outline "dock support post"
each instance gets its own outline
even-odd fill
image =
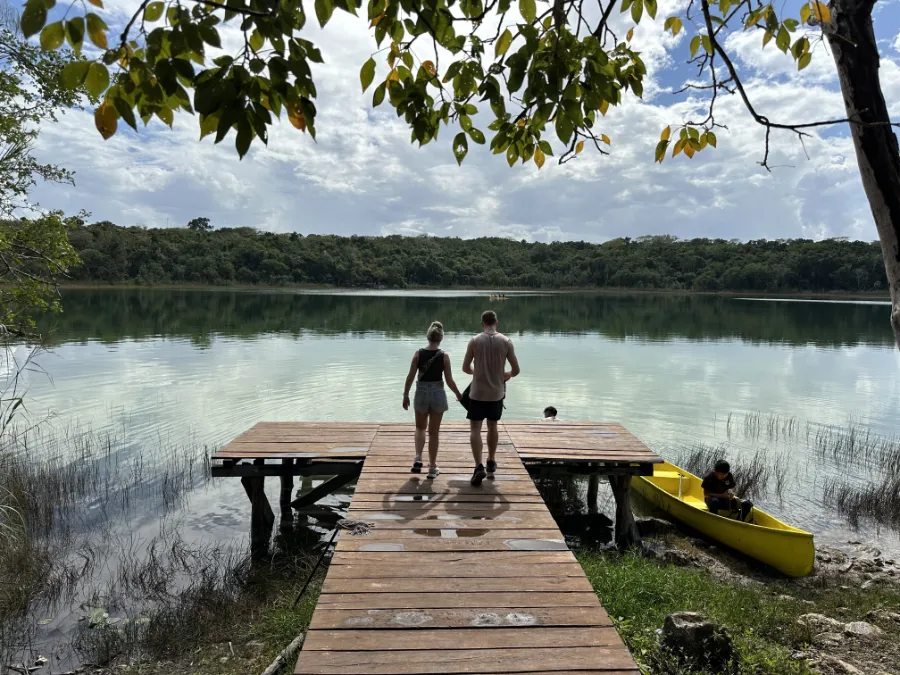
[[[330,495],[338,489],[358,478],[362,468],[361,464],[349,473],[342,475],[336,475],[297,498],[289,505],[296,509],[301,509],[305,507],[310,506],[326,496]]]
[[[615,542],[618,549],[625,549],[640,546],[641,540],[630,505],[630,490],[632,477],[628,475],[609,475],[608,479],[613,492],[616,504],[615,529]]]
[[[264,477],[242,477],[241,482],[251,503],[251,525],[250,529],[251,547],[251,556],[256,557],[264,555],[268,552],[269,542],[275,522],[275,517],[265,493],[264,486]],[[264,464],[264,460],[255,460],[253,464]]]
[[[290,504],[292,498],[293,486],[294,485],[293,476],[288,473],[279,477],[281,485],[280,492],[280,507],[283,515],[292,515]],[[290,458],[282,459],[282,464],[286,466],[293,466],[294,460]]]
[[[587,506],[589,515],[598,513],[599,475],[595,474],[589,476],[587,495]]]

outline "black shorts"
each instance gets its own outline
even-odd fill
[[[503,400],[495,401],[481,401],[470,399],[470,404],[468,410],[467,419],[477,421],[481,421],[485,419],[493,421],[500,421],[503,410]]]

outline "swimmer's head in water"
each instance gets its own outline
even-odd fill
[[[556,408],[552,406],[549,406],[544,409],[543,413],[545,418],[552,417],[556,417],[558,413],[557,412]]]

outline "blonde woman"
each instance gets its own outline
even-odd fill
[[[422,455],[425,443],[426,431],[428,435],[429,463],[428,479],[434,479],[440,472],[436,464],[439,442],[439,433],[442,416],[448,409],[448,403],[444,385],[444,380],[459,401],[461,394],[452,376],[450,356],[439,348],[445,334],[441,322],[433,321],[426,334],[428,347],[415,351],[406,380],[403,401],[403,409],[408,411],[410,404],[409,392],[415,378],[416,390],[413,404],[416,425],[415,436],[415,457],[411,473],[422,473]]]

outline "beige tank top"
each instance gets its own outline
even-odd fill
[[[479,401],[498,401],[505,397],[504,379],[505,365],[512,343],[509,338],[498,332],[483,332],[472,338],[471,343],[473,347],[474,359],[473,367],[474,371],[473,379],[470,391],[470,398]]]

